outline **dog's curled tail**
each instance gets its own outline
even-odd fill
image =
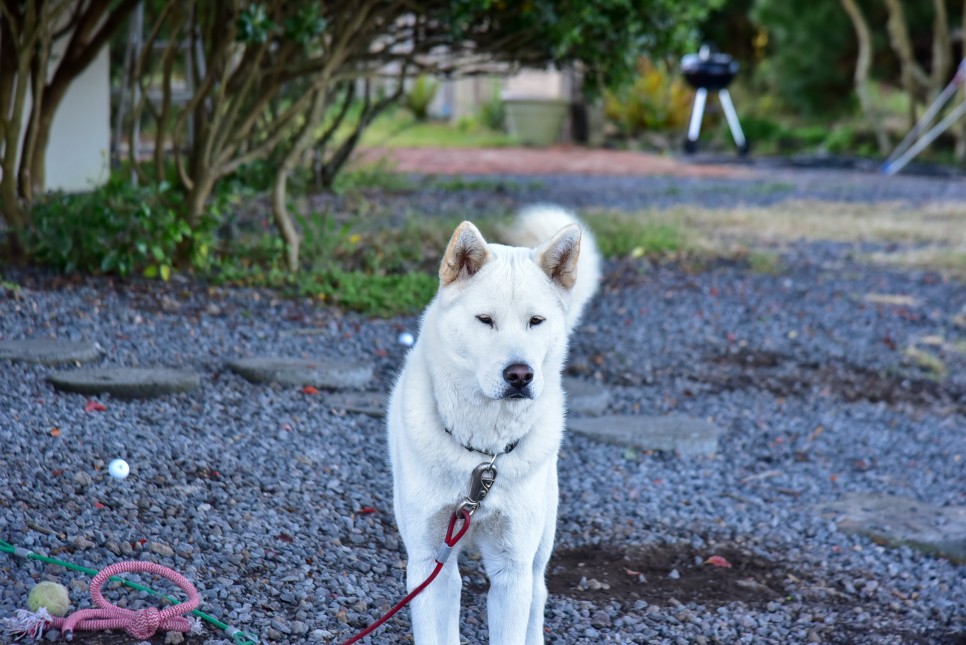
[[[565,226],[575,223],[581,227],[581,240],[576,282],[571,291],[571,302],[567,317],[568,329],[573,329],[578,323],[586,304],[596,292],[600,279],[600,255],[594,238],[588,227],[569,211],[556,205],[540,204],[524,208],[513,223],[503,232],[508,243],[518,246],[536,247],[549,240]]]

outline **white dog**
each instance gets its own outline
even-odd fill
[[[454,232],[441,263],[439,292],[423,314],[418,340],[408,354],[388,404],[388,439],[394,482],[394,512],[408,555],[407,586],[411,591],[433,572],[438,558],[445,565],[438,577],[412,603],[412,622],[417,645],[458,645],[461,582],[456,559],[440,548],[450,520],[469,493],[474,470],[486,480],[478,495],[469,532],[456,549],[472,539],[480,550],[490,582],[487,604],[490,644],[544,643],[545,569],[553,547],[558,500],[557,456],[564,428],[565,402],[560,380],[570,334],[599,281],[599,256],[590,234],[568,213],[555,207],[534,207],[523,213],[509,233],[512,240],[535,248],[488,244],[474,225],[464,221]]]

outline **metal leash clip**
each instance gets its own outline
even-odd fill
[[[472,472],[468,496],[460,503],[457,513],[465,509],[471,516],[479,508],[480,504],[494,484],[497,476],[497,469],[492,461],[479,464]]]

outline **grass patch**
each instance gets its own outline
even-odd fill
[[[776,247],[802,240],[856,243],[888,243],[896,246],[887,252],[868,253],[865,257],[868,261],[879,264],[933,270],[961,279],[966,279],[966,210],[956,203],[934,203],[912,209],[900,204],[868,204],[791,201],[774,206],[710,209],[686,205],[664,210],[646,210],[626,215],[628,220],[646,222],[648,227],[671,227],[685,232],[686,250],[716,256],[748,255],[749,261],[764,267],[769,263],[764,258],[752,259],[749,254],[766,249],[772,254]],[[595,219],[588,219],[593,228]]]
[[[910,346],[905,349],[904,355],[907,360],[927,373],[930,378],[939,381],[945,377],[947,368],[945,364],[939,357],[932,353],[914,346]]]
[[[748,265],[751,270],[757,273],[771,275],[776,275],[781,273],[783,267],[780,255],[774,252],[768,251],[753,250],[748,254],[747,259]]]
[[[606,212],[584,218],[595,236],[600,250],[603,256],[612,258],[654,256],[662,256],[682,252],[689,248],[689,240],[683,229],[671,221],[664,221],[650,213],[633,215],[616,212]]]
[[[510,186],[517,190],[539,190],[545,186],[544,182],[537,180],[529,180],[525,181],[500,179],[483,177],[468,178],[458,176],[454,177],[431,177],[427,187],[432,190],[457,192],[462,191],[495,191],[504,189]]]
[[[0,290],[7,292],[12,295],[16,296],[20,294],[21,289],[20,285],[14,282],[4,279],[2,275],[0,275]]]
[[[393,110],[382,115],[373,121],[362,135],[361,146],[372,147],[422,147],[469,148],[505,147],[519,144],[516,140],[503,132],[491,129],[475,119],[464,119],[455,124],[447,122],[419,121],[408,112],[403,110]]]
[[[334,182],[333,189],[337,194],[343,194],[368,190],[376,190],[395,193],[413,192],[420,187],[410,176],[396,172],[392,164],[385,157],[369,163],[362,163],[348,167],[337,175]]]

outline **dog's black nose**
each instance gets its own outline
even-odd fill
[[[506,367],[503,372],[503,376],[506,382],[511,386],[517,388],[523,388],[530,384],[533,378],[533,371],[531,367],[524,363],[514,363]]]

